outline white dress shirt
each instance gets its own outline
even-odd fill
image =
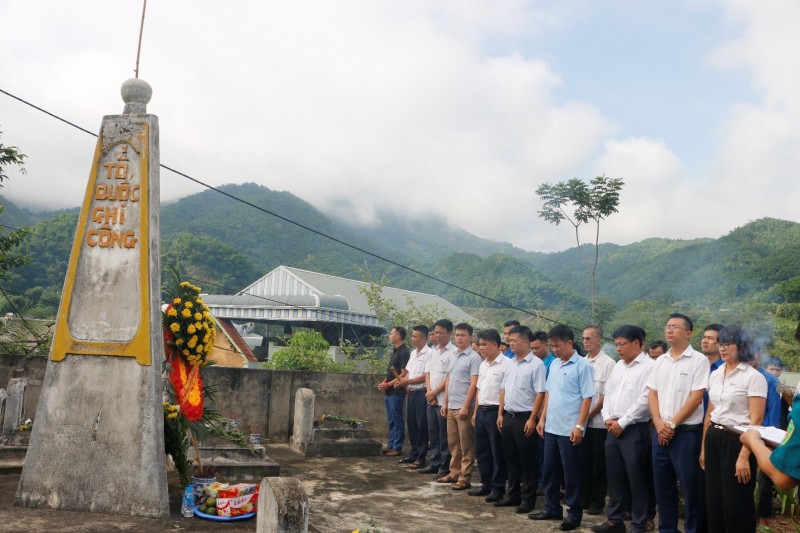
[[[437,388],[440,384],[444,382],[448,375],[448,371],[450,363],[450,358],[457,354],[457,349],[450,341],[441,351],[438,345],[434,347],[431,356],[428,361],[425,371],[429,374],[430,383],[432,390]],[[441,406],[444,400],[444,389],[436,397],[437,404]]]
[[[587,361],[592,364],[594,371],[594,382],[595,394],[592,399],[590,407],[590,411],[595,409],[600,399],[605,393],[605,388],[607,380],[611,372],[615,365],[615,361],[602,350],[594,357],[587,356]],[[595,428],[605,429],[604,419],[599,411],[597,414],[588,421],[588,427]]]
[[[605,397],[601,414],[602,420],[617,419],[618,423],[623,429],[632,424],[649,421],[651,417],[648,402],[649,390],[647,386],[647,381],[656,364],[646,353],[641,353],[628,364],[623,360],[618,361],[614,366],[605,385]]]
[[[495,406],[499,405],[499,397],[500,391],[506,371],[510,363],[509,359],[501,353],[491,363],[484,359],[479,368],[479,375],[477,383],[478,395],[478,404],[482,406]]]
[[[433,352],[433,348],[426,345],[420,350],[415,348],[411,353],[406,368],[408,374],[407,378],[410,380],[424,375],[429,360]],[[408,386],[408,390],[421,390],[426,388],[424,379],[421,383],[412,384]]]
[[[707,389],[710,371],[710,366],[706,356],[695,350],[689,345],[677,359],[672,358],[672,348],[656,360],[655,367],[649,377],[647,384],[649,389],[656,390],[658,394],[659,412],[660,418],[666,422],[670,422],[688,400],[692,391]],[[703,422],[704,409],[701,401],[697,408],[681,423],[686,424],[699,424]]]
[[[725,363],[712,373],[709,379],[709,398],[713,406],[710,416],[711,423],[722,425],[750,425],[749,398],[753,396],[766,398],[768,390],[766,379],[760,373],[745,362],[741,362],[725,377]]]

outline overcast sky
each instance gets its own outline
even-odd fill
[[[601,240],[623,244],[654,236],[674,238],[718,237],[749,221],[768,216],[798,221],[800,152],[800,2],[735,0],[639,1],[347,1],[305,2],[150,0],[146,17],[140,74],[155,90],[147,111],[160,117],[161,161],[212,185],[253,181],[275,190],[288,190],[331,215],[372,225],[381,211],[402,211],[416,218],[434,213],[477,235],[540,251],[562,250],[574,244],[571,226],[554,228],[536,217],[541,205],[534,192],[539,183],[605,175],[626,180],[619,211],[602,226]],[[0,88],[96,132],[103,116],[123,111],[118,87],[133,74],[142,3],[128,0],[3,0],[0,4]],[[14,175],[1,193],[24,205],[53,208],[80,205],[96,140],[0,93],[0,143],[16,145],[29,156],[27,176]],[[162,200],[166,201],[202,190],[183,178],[162,170]]]

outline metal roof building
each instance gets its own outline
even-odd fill
[[[369,287],[369,283],[285,266],[279,266],[235,295],[204,295],[203,299],[215,317],[245,322],[257,322],[314,328],[322,331],[328,341],[355,336],[360,338],[364,332],[374,335],[385,331],[360,290]],[[478,319],[439,296],[389,287],[383,287],[383,297],[392,302],[402,309],[407,308],[410,302],[419,307],[430,306],[440,309],[444,315],[455,322],[467,322],[474,325],[481,323]]]

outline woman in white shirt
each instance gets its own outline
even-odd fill
[[[756,462],[749,449],[740,443],[738,435],[725,430],[725,426],[744,425],[758,425],[762,423],[767,393],[767,384],[765,378],[748,364],[755,357],[751,339],[745,329],[740,326],[728,326],[720,331],[717,344],[724,364],[712,373],[709,380],[709,402],[704,424],[704,434],[700,462],[706,473],[705,483],[708,529],[710,533],[754,532],[756,527],[754,496]]]

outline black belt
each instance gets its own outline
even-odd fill
[[[699,424],[682,424],[675,427],[674,431],[676,433],[692,431],[702,431],[702,423]]]
[[[504,415],[510,417],[510,418],[514,418],[518,416],[530,417],[531,413],[531,411],[523,412],[512,412],[504,410]]]
[[[409,394],[412,394],[420,392],[423,392],[427,389],[423,388],[419,388],[421,389],[409,389]]]
[[[481,412],[489,412],[498,411],[499,409],[499,405],[479,405],[478,410]]]

